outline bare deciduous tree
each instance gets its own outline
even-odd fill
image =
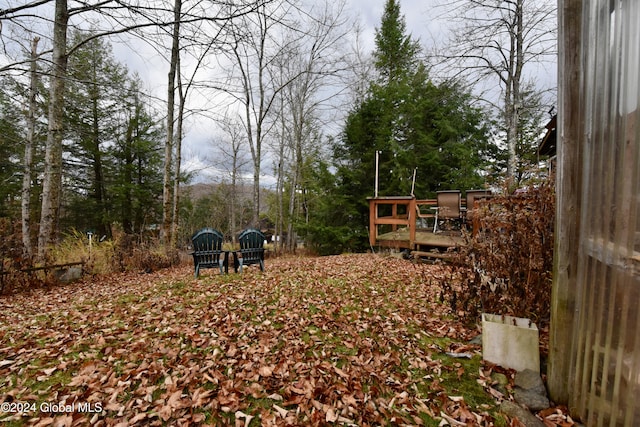
[[[67,31],[69,16],[67,0],[56,0],[54,17],[52,71],[50,86],[48,122],[48,130],[45,155],[45,167],[43,181],[42,203],[37,258],[41,261],[45,260],[48,248],[55,238],[59,214],[62,180],[62,155],[64,94],[67,60]]]
[[[237,232],[239,227],[238,222],[238,208],[242,199],[242,184],[242,174],[249,163],[248,158],[244,155],[243,146],[245,148],[243,127],[240,121],[227,117],[222,119],[220,124],[226,136],[225,140],[220,149],[223,155],[224,161],[223,168],[227,170],[230,179],[229,210],[229,227],[233,242],[235,242]]]
[[[211,14],[210,5],[200,0],[196,0],[187,7],[188,11],[183,12],[183,0],[175,0],[173,13],[172,34],[172,45],[169,61],[169,67],[167,97],[167,136],[165,148],[165,159],[163,193],[163,218],[161,230],[161,238],[167,248],[174,246],[179,222],[178,214],[182,140],[187,98],[189,90],[195,83],[196,74],[203,64],[205,58],[216,44],[222,42],[218,37],[227,22],[234,18],[241,17],[250,12],[261,2],[249,2],[239,5],[232,5],[227,9],[228,14]],[[192,73],[185,86],[183,83],[181,65],[181,52],[187,49],[182,45],[188,45],[195,49],[198,45],[203,47],[197,59]],[[214,36],[204,36],[199,26],[205,23],[211,24],[210,29],[214,32]],[[188,24],[192,27],[191,34],[185,35],[182,30],[183,24]],[[176,84],[178,91],[179,103],[176,116],[175,106]]]
[[[230,55],[235,71],[227,90],[241,105],[243,122],[253,164],[253,224],[258,225],[260,206],[260,184],[263,143],[276,120],[273,116],[275,102],[279,94],[293,78],[274,80],[270,78],[274,73],[269,70],[277,63],[276,59],[287,53],[287,45],[294,40],[281,40],[280,36],[292,7],[286,0],[261,5],[253,12],[238,18],[231,25],[229,31],[232,39],[231,44]]]
[[[23,180],[21,197],[22,197],[21,203],[22,213],[21,212],[23,249],[26,256],[30,258],[33,254],[33,250],[31,240],[31,190],[33,171],[32,169],[34,156],[34,151],[36,120],[36,100],[38,89],[37,57],[38,58],[37,48],[40,38],[34,37],[32,42],[31,51],[30,81],[27,126],[27,136],[25,142],[23,165]]]
[[[537,85],[534,67],[552,59],[556,52],[556,11],[555,2],[548,0],[453,0],[442,5],[447,11],[448,21],[454,24],[451,41],[445,52],[435,55],[444,61],[441,65],[473,81],[489,83],[489,90],[495,92],[494,88],[499,85],[500,95],[498,100],[494,94],[483,93],[481,97],[498,109],[504,127],[508,155],[507,164],[507,177],[513,177],[516,171],[517,159],[516,149],[521,131],[522,115],[527,113],[526,87],[537,86],[539,90],[549,89]]]
[[[180,42],[180,31],[182,7],[182,0],[174,0],[174,18],[172,32],[172,45],[169,63],[167,94],[167,130],[164,154],[163,201],[163,216],[160,236],[166,247],[168,247],[171,241],[172,231],[172,198],[171,194],[172,186],[172,168],[174,164],[173,160],[174,138],[175,96],[176,75],[179,71],[178,69]]]
[[[306,161],[313,156],[319,156],[321,151],[322,125],[322,117],[331,104],[336,102],[336,96],[341,89],[338,79],[346,68],[346,56],[343,45],[349,30],[346,26],[343,12],[344,2],[316,3],[318,9],[313,11],[305,24],[298,26],[306,28],[304,36],[298,40],[297,45],[290,48],[291,53],[280,66],[280,76],[296,76],[282,89],[281,96],[284,117],[282,119],[282,137],[288,146],[286,151],[281,149],[281,153],[291,153],[290,168],[288,174],[290,187],[288,213],[287,239],[286,243],[288,250],[294,251],[296,238],[294,231],[294,224],[301,213],[306,223],[309,214],[306,208],[304,174],[304,166]],[[285,165],[284,158],[278,164]]]
[[[233,40],[230,56],[235,72],[227,90],[241,106],[243,121],[253,163],[253,188],[254,224],[258,222],[260,203],[260,181],[264,144],[276,124],[290,123],[281,129],[291,133],[287,136],[282,131],[278,138],[289,138],[298,131],[298,141],[308,136],[301,133],[309,124],[308,118],[322,103],[327,104],[327,99],[321,99],[323,95],[330,97],[336,94],[329,89],[324,95],[319,92],[331,86],[328,78],[333,77],[339,72],[345,59],[336,54],[345,43],[340,43],[346,32],[342,11],[345,2],[313,4],[314,11],[304,10],[294,2],[278,1],[260,7],[253,13],[235,21],[230,31]],[[298,110],[298,123],[291,128],[293,116],[292,104]],[[278,120],[278,115],[283,113],[288,115],[285,121]],[[277,162],[282,168],[285,163],[280,158]],[[286,151],[277,149],[276,154]]]

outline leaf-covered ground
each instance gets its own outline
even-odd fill
[[[0,297],[0,397],[0,421],[12,425],[290,425],[504,425],[510,422],[497,412],[495,399],[483,389],[489,379],[477,347],[466,343],[479,332],[456,323],[428,278],[446,273],[437,265],[414,265],[407,261],[370,255],[345,255],[319,258],[288,258],[268,260],[266,272],[246,268],[244,274],[217,275],[215,270],[205,270],[197,281],[189,266],[146,274],[133,273],[88,279],[83,282],[25,294]],[[472,354],[472,359],[454,357],[461,353]]]

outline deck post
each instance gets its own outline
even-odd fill
[[[394,219],[398,219],[398,211],[397,206],[399,206],[395,203],[391,205],[392,207],[392,218]],[[397,226],[396,224],[392,224],[391,227],[392,227],[392,231],[396,231],[397,230]]]
[[[414,197],[412,193],[412,198],[409,204],[408,212],[409,232],[409,242],[410,250],[415,250],[416,232],[417,210],[417,205],[415,195]]]
[[[377,227],[376,222],[378,215],[378,209],[377,205],[376,198],[369,198],[369,242],[371,247],[377,246]]]

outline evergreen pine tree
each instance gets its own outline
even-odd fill
[[[433,196],[435,191],[455,188],[463,190],[480,186],[483,181],[480,173],[490,155],[485,114],[472,105],[472,99],[462,85],[454,81],[437,84],[430,80],[426,66],[418,57],[420,51],[418,43],[406,34],[406,25],[396,0],[387,0],[380,28],[376,32],[376,50],[373,55],[378,76],[371,84],[366,98],[355,107],[347,119],[341,141],[333,147],[336,166],[336,185],[330,199],[333,208],[327,210],[331,215],[315,221],[325,220],[324,227],[338,227],[343,234],[336,241],[336,250],[364,250],[368,248],[368,197],[374,196],[375,164],[376,152],[379,152],[379,196],[406,196],[411,194],[413,172],[417,171],[415,194],[419,199]]]

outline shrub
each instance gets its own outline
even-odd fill
[[[180,263],[179,251],[175,249],[168,251],[164,250],[156,239],[152,238],[142,238],[136,235],[126,234],[119,234],[114,241],[114,256],[110,259],[111,263],[111,271],[126,271],[135,270],[147,272],[176,265]]]
[[[26,289],[31,287],[33,281],[38,281],[35,276],[22,274],[20,270],[31,266],[31,259],[24,254],[22,241],[21,226],[19,221],[13,221],[8,218],[0,218],[0,294],[13,292],[18,289]]]
[[[180,264],[180,253],[176,248],[166,252],[154,238],[141,239],[137,236],[120,233],[115,239],[101,241],[95,238],[90,240],[86,234],[78,231],[72,231],[64,236],[60,242],[53,247],[48,255],[47,266],[81,262],[84,274],[101,275],[115,272],[134,271],[148,272]],[[33,267],[42,267],[32,265],[32,260],[24,257],[22,250],[22,242],[19,224],[13,224],[9,221],[0,218],[0,294],[9,294],[39,287],[49,284],[58,283],[55,268],[42,269],[38,268],[34,271]]]
[[[477,319],[481,312],[527,317],[543,323],[549,319],[552,282],[553,252],[553,231],[555,211],[555,193],[552,181],[547,181],[518,194],[494,197],[481,202],[476,215],[478,219],[476,233],[465,233],[466,244],[455,257],[453,265],[460,280],[460,287],[447,286],[449,300],[455,311],[463,311],[468,320]]]

